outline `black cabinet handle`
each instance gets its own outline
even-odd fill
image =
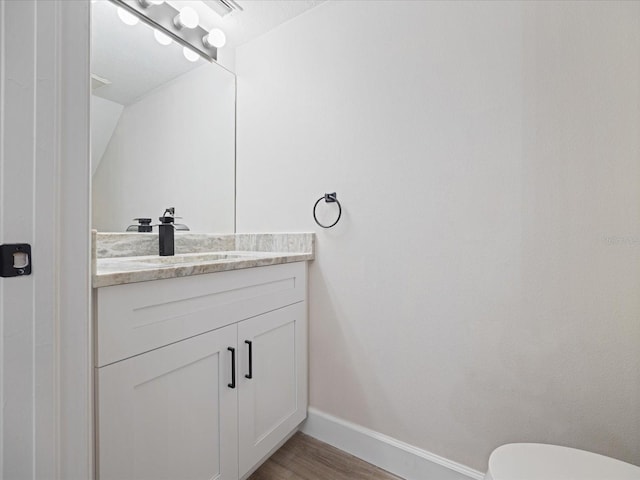
[[[228,384],[228,387],[234,389],[236,388],[236,384],[235,373],[236,368],[235,363],[236,363],[235,358],[235,348],[232,347],[228,347],[228,351],[232,352],[231,353],[232,365],[232,378],[231,383]]]
[[[249,373],[245,374],[245,378],[250,379],[252,379],[252,342],[248,340],[245,340],[245,342],[248,346],[249,369]]]

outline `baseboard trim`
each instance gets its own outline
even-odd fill
[[[301,431],[321,441],[329,444],[391,473],[407,480],[482,480],[484,475],[480,472],[463,465],[418,448],[385,435],[320,411],[312,407],[308,411],[307,420],[302,424]]]

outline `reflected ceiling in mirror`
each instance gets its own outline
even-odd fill
[[[196,55],[193,62],[187,59],[181,45],[162,37],[151,27],[141,22],[131,26],[122,21],[114,4],[105,0],[92,3],[92,109],[91,114],[93,193],[93,226],[102,231],[124,231],[138,217],[158,218],[167,207],[176,207],[176,213],[192,231],[228,233],[234,231],[235,161],[235,75],[217,64],[207,62]]]
[[[122,21],[118,12],[124,11],[110,2],[105,0],[92,3],[92,60],[91,66],[93,94],[126,106],[152,90],[207,62],[196,55],[195,61],[190,61],[185,58],[182,47],[162,33],[139,21],[134,25],[128,25]],[[162,45],[157,37],[169,43]],[[99,79],[107,80],[107,84],[101,84]]]

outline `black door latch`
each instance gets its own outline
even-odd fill
[[[31,257],[31,246],[28,244],[4,244],[0,246],[0,277],[10,277],[30,275],[32,266]]]

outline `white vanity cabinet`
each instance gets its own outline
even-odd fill
[[[245,477],[293,432],[306,416],[307,390],[306,263],[301,262],[179,278],[96,288],[96,354],[97,476],[99,480],[158,479],[236,480]]]
[[[230,378],[231,362],[228,347],[236,344],[236,326],[232,325],[125,360],[99,369],[97,378],[98,386],[98,458],[99,478],[104,480],[147,479],[237,479],[238,466],[235,461],[237,438],[237,391],[227,387]]]
[[[238,324],[238,336],[241,353],[238,399],[239,461],[240,477],[250,471],[306,417],[307,396],[306,385],[306,360],[307,352],[306,327],[304,305],[300,303],[243,321]],[[251,348],[251,369],[249,362],[249,348]]]

